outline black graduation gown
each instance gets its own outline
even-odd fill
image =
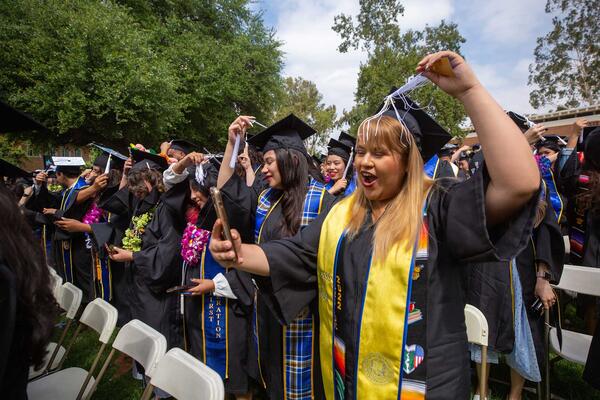
[[[514,348],[513,293],[510,263],[502,262],[500,263],[485,263],[472,265],[469,269],[469,277],[467,297],[467,302],[478,308],[487,317],[489,334],[488,339],[489,347],[497,352],[510,353]],[[536,352],[538,364],[541,371],[545,360],[544,331],[544,317],[531,312],[530,307],[536,299],[535,292],[537,266],[535,262],[544,262],[549,266],[553,284],[559,282],[562,273],[565,250],[560,227],[557,223],[555,213],[548,207],[544,218],[538,227],[534,229],[532,236],[525,247],[516,258],[516,265],[522,289],[523,302],[527,310],[528,319]]]
[[[461,273],[465,263],[479,261],[508,260],[524,247],[531,232],[535,199],[522,209],[509,223],[488,230],[486,226],[484,204],[487,173],[482,171],[469,180],[458,184],[457,180],[438,182],[442,187],[433,190],[428,200],[429,253],[425,271],[427,283],[426,327],[427,399],[467,399],[470,391],[469,362],[464,314],[465,299],[464,292],[464,278]],[[321,215],[311,224],[292,238],[261,244],[269,262],[273,293],[287,322],[294,317],[300,308],[314,301],[317,295],[317,256],[321,227],[326,215]],[[342,255],[337,262],[343,262],[345,295],[343,299],[344,320],[351,321],[343,331],[346,344],[346,398],[354,398],[354,363],[357,358],[356,349],[360,305],[372,250],[373,226],[366,226],[361,232],[338,253]]]
[[[260,384],[265,386],[270,399],[284,399],[283,352],[283,322],[278,302],[273,299],[271,294],[270,280],[262,277],[253,276],[258,286],[256,298],[256,311],[259,329],[257,365],[249,366],[249,372]],[[259,196],[264,188],[263,181],[255,180],[253,187],[247,187],[244,181],[235,174],[221,189],[229,204],[228,208],[236,213],[235,223],[243,228],[244,234],[242,238],[247,242],[254,242],[254,228],[257,204]],[[270,212],[263,224],[260,241],[264,243],[285,237],[281,227],[283,217],[281,205],[277,204]],[[315,398],[324,398],[320,375],[320,364],[318,356],[318,347],[315,346],[313,368],[314,392]],[[322,210],[328,210],[336,198],[325,192],[322,203]],[[318,315],[316,302],[309,302],[304,305],[315,315]],[[237,287],[229,282],[237,297],[244,296]],[[303,307],[286,322],[288,323],[298,316],[304,307]],[[318,328],[318,321],[315,321],[315,328]],[[253,351],[257,350],[251,345]]]
[[[82,301],[83,304],[90,302],[96,297],[94,280],[95,272],[92,262],[91,254],[87,242],[88,238],[85,233],[77,232],[68,232],[55,227],[53,238],[53,249],[55,264],[57,271],[64,281],[67,281],[64,268],[63,249],[67,249],[70,245],[71,259],[71,267],[73,280],[73,284],[82,290],[83,294]],[[81,221],[87,212],[94,199],[89,199],[78,204],[75,200],[80,189],[73,189],[71,196],[72,201],[61,209],[61,203],[64,191],[59,193],[53,193],[48,191],[46,185],[43,185],[37,195],[35,200],[39,207],[56,208],[55,216],[74,219]],[[51,224],[51,220],[43,215],[46,220],[46,224]]]
[[[131,195],[127,188],[115,191],[109,190],[103,192],[98,200],[98,207],[109,213],[107,222],[91,224],[95,245],[98,249],[100,257],[107,257],[105,245],[110,244],[121,246],[122,241],[125,231],[129,227],[134,211],[141,213],[145,212],[151,207],[152,201],[155,201],[154,197],[147,202],[140,202]],[[128,297],[129,294],[128,283],[126,276],[127,267],[122,263],[110,260],[111,280],[111,304],[116,307],[119,313],[117,325],[122,326],[131,320],[131,314]],[[136,210],[136,204],[140,210]]]
[[[165,290],[180,284],[182,271],[181,266],[180,247],[184,226],[183,221],[183,213],[187,199],[185,195],[188,182],[184,181],[174,186],[162,196],[151,220],[146,227],[142,237],[142,250],[133,253],[133,261],[128,265],[132,284],[130,302],[132,318],[138,319],[152,327],[164,335],[167,340],[168,348],[181,347],[182,337],[182,323],[179,308],[178,296],[167,294]]]

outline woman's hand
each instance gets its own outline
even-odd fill
[[[529,144],[534,144],[543,138],[543,134],[546,129],[544,126],[540,124],[536,124],[528,129],[524,134],[525,137]]]
[[[543,304],[545,309],[548,309],[554,305],[556,301],[556,296],[549,282],[542,278],[538,278],[535,287],[535,295],[540,298]]]
[[[48,176],[48,175],[46,172],[42,171],[35,176],[35,182],[37,185],[41,185],[47,182]]]
[[[43,208],[42,212],[43,212],[44,215],[54,215],[57,211],[57,209],[53,208]]]
[[[91,232],[91,228],[89,225],[74,219],[67,218],[63,218],[53,223],[58,227],[63,230],[69,232]]]
[[[229,241],[223,238],[223,226],[220,219],[217,219],[213,227],[209,248],[214,259],[221,265],[227,268],[236,267],[243,263],[242,253],[241,238],[237,230],[231,228],[231,235],[233,240],[233,244]],[[235,246],[236,251],[235,253],[232,246]],[[236,261],[236,253],[237,251],[238,257]]]
[[[215,285],[213,279],[191,279],[192,282],[198,284],[186,291],[188,295],[196,296],[211,292],[215,290]]]
[[[132,167],[133,166],[133,162],[131,157],[130,157],[125,161],[123,169],[123,175],[125,178]]]
[[[240,116],[229,126],[228,133],[228,139],[231,144],[234,144],[237,136],[240,135],[244,137],[247,129],[252,126],[252,121],[255,117],[247,116]]]
[[[335,195],[346,189],[348,183],[346,179],[342,178],[335,182],[333,186],[329,189],[329,193]]]
[[[416,69],[417,72],[421,73],[447,93],[461,100],[462,97],[474,88],[481,85],[475,74],[462,57],[456,53],[449,51],[443,51],[431,54],[424,57],[419,63]],[[453,77],[444,76],[434,72],[430,71],[431,66],[444,57],[447,57],[449,61],[455,76]]]
[[[108,174],[103,174],[101,175],[97,176],[92,185],[93,189],[98,192],[103,190],[103,189],[107,187],[108,183]]]
[[[116,246],[113,246],[110,253],[109,254],[110,259],[114,261],[121,262],[129,262],[133,261],[133,252],[128,250],[123,249]]]

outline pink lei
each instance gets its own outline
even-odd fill
[[[186,213],[187,225],[183,233],[181,244],[181,255],[183,259],[187,264],[192,265],[197,264],[201,257],[202,253],[210,238],[210,231],[202,229],[196,226],[196,221],[199,213],[190,210]]]
[[[96,203],[92,203],[92,204],[83,218],[82,221],[85,224],[91,224],[98,223],[102,215],[103,211],[103,210],[96,205]]]

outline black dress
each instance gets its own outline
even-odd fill
[[[544,218],[540,224],[534,230],[531,238],[528,242],[526,248],[521,251],[516,258],[516,265],[522,289],[523,303],[527,310],[527,316],[535,347],[538,364],[541,372],[545,359],[544,330],[544,322],[543,315],[535,314],[530,309],[536,298],[535,294],[536,276],[536,262],[542,262],[548,265],[552,276],[552,283],[559,283],[562,273],[565,250],[560,227],[557,222],[555,214],[548,205]],[[478,308],[485,315],[488,322],[488,341],[490,349],[503,353],[510,353],[513,349],[515,338],[513,322],[513,290],[509,262],[474,264],[469,269],[469,277],[467,302]]]
[[[531,231],[535,200],[533,200],[508,223],[488,230],[485,220],[485,190],[488,179],[484,170],[463,183],[451,182],[440,182],[438,187],[433,190],[428,201],[428,215],[429,231],[428,258],[425,270],[427,288],[426,317],[426,347],[425,356],[427,364],[427,399],[467,399],[470,391],[469,362],[464,314],[465,299],[464,280],[461,271],[468,262],[500,260],[507,260],[513,257],[525,246]],[[313,223],[291,238],[269,242],[261,245],[268,259],[271,273],[272,293],[279,305],[284,318],[288,321],[302,308],[314,301],[317,296],[317,257],[321,227],[326,216],[321,214]],[[345,398],[355,398],[354,371],[357,358],[356,347],[360,317],[360,305],[362,301],[371,252],[374,227],[369,224],[351,241],[347,241],[337,262],[343,262],[345,295],[343,299],[344,321],[351,321],[343,326],[346,341],[346,367]]]
[[[311,312],[316,315],[317,306],[316,302],[308,302],[284,323],[281,317],[279,303],[272,298],[270,284],[270,280],[262,277],[254,276],[254,280],[258,286],[255,302],[256,312],[255,323],[258,327],[258,342],[250,350],[255,352],[257,363],[253,366],[249,366],[249,374],[268,390],[269,399],[284,399],[283,348],[283,326],[291,322],[302,312]],[[247,187],[244,181],[234,174],[231,179],[221,189],[227,209],[233,213],[232,226],[239,227],[243,241],[248,242],[254,242],[254,233],[257,205],[259,196],[264,188],[264,183],[257,179],[252,187]],[[269,215],[264,221],[260,237],[260,242],[265,243],[285,237],[282,228],[283,215],[281,206],[278,204],[271,208]],[[324,398],[320,377],[318,357],[318,347],[315,346],[313,378],[314,382],[314,398]],[[321,208],[322,212],[329,209],[336,198],[325,192]],[[247,287],[242,291],[238,290],[239,285],[230,281],[227,275],[228,280],[238,298],[246,296],[248,292]],[[318,320],[314,326],[318,328]]]
[[[174,186],[166,193],[162,195],[156,207],[152,219],[146,227],[142,237],[142,249],[133,253],[133,261],[128,265],[132,283],[130,293],[130,303],[132,318],[138,319],[152,327],[164,335],[167,340],[168,348],[181,347],[182,341],[182,322],[179,310],[179,297],[166,293],[168,288],[178,285],[181,280],[181,262],[180,251],[181,239],[184,227],[183,211],[187,200],[186,196],[187,180]]]

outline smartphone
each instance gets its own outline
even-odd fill
[[[112,254],[110,255],[117,253],[116,249],[115,251],[115,246],[111,244],[110,245],[106,245],[106,248],[109,254]]]
[[[227,215],[224,207],[222,198],[219,189],[215,187],[211,187],[210,190],[211,195],[215,209],[218,218],[221,220],[223,228],[223,232],[225,239],[229,241],[233,244],[233,241],[230,228],[228,221]],[[234,246],[233,249],[237,260],[238,254]]]
[[[169,293],[186,291],[194,287],[194,285],[178,285],[180,286],[175,286],[170,288],[166,290],[166,293]]]

